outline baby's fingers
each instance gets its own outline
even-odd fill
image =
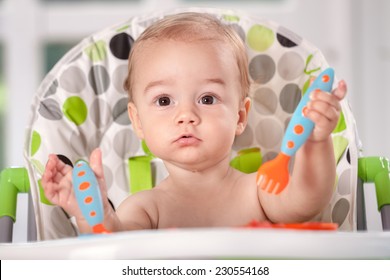
[[[102,154],[100,149],[99,148],[95,148],[97,149],[94,149],[90,156],[90,166],[99,180],[104,178],[104,172],[102,162]]]
[[[316,125],[317,126],[325,126],[329,124],[327,123],[332,123],[337,122],[337,121],[339,117],[339,111],[335,108],[324,102],[310,102],[308,105],[307,115],[306,116],[313,121]]]
[[[60,181],[71,172],[72,167],[66,164],[59,159],[56,155],[50,153],[48,161],[46,165],[42,180],[47,181],[59,182]]]
[[[319,90],[317,90],[312,92],[310,96],[309,107],[311,106],[313,109],[313,104],[317,104],[315,106],[319,112],[324,112],[327,110],[331,107],[333,107],[336,111],[340,111],[341,109],[340,101],[338,97],[333,94],[328,94],[330,93]]]
[[[106,184],[104,175],[104,171],[102,161],[102,154],[101,150],[98,148],[94,150],[93,151],[90,156],[90,166],[94,172],[96,176],[103,196],[106,192]]]
[[[338,83],[338,87],[332,91],[333,95],[337,97],[338,99],[339,100],[343,100],[347,93],[347,86],[345,81],[343,80],[342,80]]]
[[[45,195],[49,201],[53,203],[62,207],[66,207],[68,203],[68,201],[72,195],[73,191],[71,182],[69,181],[65,181],[65,180],[60,183],[47,182],[43,183],[42,181],[43,188]]]

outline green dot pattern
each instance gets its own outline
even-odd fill
[[[32,132],[31,147],[31,156],[34,156],[35,154],[38,150],[41,144],[41,138],[40,134],[36,131],[34,131]]]
[[[96,62],[103,61],[107,56],[107,46],[106,42],[101,40],[102,41],[99,41],[86,48],[85,51],[86,54],[92,62]]]
[[[87,117],[88,110],[86,105],[82,98],[81,98],[77,96],[72,96],[74,97],[70,97],[64,102],[63,107],[63,112],[67,119],[72,122],[78,126],[82,124],[83,124]]]
[[[270,29],[264,26],[256,24],[249,29],[247,36],[247,40],[249,47],[250,47],[254,50],[259,52],[263,52],[272,46],[275,40],[275,33]]]

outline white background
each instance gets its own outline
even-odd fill
[[[312,42],[322,50],[329,63],[336,69],[337,76],[346,80],[349,87],[349,99],[354,113],[366,156],[383,156],[390,157],[390,117],[387,108],[390,104],[390,90],[386,87],[390,77],[390,1],[382,0],[263,0],[232,1],[146,0],[122,2],[111,2],[79,3],[75,1],[68,1],[62,4],[49,5],[38,0],[3,0],[0,4],[0,38],[3,43],[5,62],[4,68],[7,89],[6,134],[0,137],[1,144],[6,146],[6,166],[23,166],[24,129],[28,118],[31,99],[43,76],[43,42],[57,42],[78,41],[92,33],[136,15],[161,9],[167,10],[178,7],[195,6],[221,7],[245,11],[253,15],[277,21]],[[369,230],[377,230],[381,228],[373,188],[367,192]],[[21,206],[18,210],[18,221],[14,230],[16,242],[25,240],[26,197],[22,195],[19,200]]]
[[[7,260],[2,262],[2,280],[17,279],[27,279],[36,276],[43,280],[50,280],[54,277],[58,280],[66,280],[74,278],[75,276],[79,279],[89,279],[104,280],[109,279],[113,280],[120,279],[148,280],[167,279],[173,280],[198,279],[202,280],[217,279],[232,279],[236,280],[263,279],[299,279],[303,280],[310,279],[326,280],[335,278],[340,279],[354,279],[358,278],[365,279],[378,279],[384,275],[388,275],[390,271],[389,260],[383,260],[305,260],[134,260],[128,261],[120,260],[116,261],[108,260],[83,261],[77,260],[63,260],[39,261],[33,260],[17,261]],[[268,274],[260,276],[256,275],[216,275],[220,268],[241,269],[252,268],[267,267]],[[190,271],[205,270],[207,275],[198,274],[197,276],[191,275],[160,275],[145,275],[144,271],[163,268],[171,271],[182,269],[183,273],[189,269]],[[142,275],[130,275],[123,276],[122,272],[124,268],[126,272],[128,266],[129,268],[142,271]],[[62,269],[66,265],[67,269]]]

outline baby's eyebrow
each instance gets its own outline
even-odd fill
[[[144,90],[144,93],[148,92],[151,88],[159,86],[170,85],[174,84],[174,79],[165,79],[161,80],[158,80],[149,82],[146,86]],[[210,78],[204,80],[204,84],[218,84],[224,86],[226,85],[225,81],[223,79],[219,78]]]
[[[173,79],[166,79],[162,80],[158,80],[149,82],[146,86],[144,90],[144,93],[148,92],[151,88],[158,86],[165,85],[171,85],[175,82],[174,81]]]
[[[208,83],[216,84],[219,84],[223,86],[227,85],[226,84],[224,80],[220,78],[212,78],[204,80],[206,81],[206,85]]]

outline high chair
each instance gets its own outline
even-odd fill
[[[15,220],[16,197],[18,193],[28,192],[32,202],[30,239],[39,241],[64,238],[78,235],[72,219],[60,208],[51,204],[45,197],[41,184],[41,178],[49,153],[57,154],[64,162],[71,164],[81,158],[87,160],[92,150],[98,146],[102,149],[104,169],[107,182],[109,198],[115,209],[128,194],[150,188],[163,179],[167,173],[161,161],[153,156],[144,144],[140,142],[133,131],[127,112],[127,94],[122,86],[126,75],[128,55],[133,43],[147,26],[168,14],[189,11],[211,13],[227,24],[232,25],[246,43],[249,57],[249,70],[252,83],[250,93],[253,103],[250,113],[248,126],[243,134],[235,139],[231,165],[245,172],[255,172],[261,163],[274,158],[279,151],[282,138],[290,117],[308,85],[310,79],[329,66],[320,50],[305,39],[277,23],[226,10],[192,8],[135,17],[103,30],[85,39],[68,52],[45,77],[32,101],[31,114],[25,139],[24,154],[26,166],[21,168],[9,168],[2,171],[0,190],[0,237],[2,242],[10,242],[12,237],[12,225]],[[341,117],[332,135],[337,166],[337,178],[331,203],[313,220],[337,223],[340,231],[366,230],[366,221],[364,205],[364,183],[375,183],[378,204],[384,230],[390,230],[390,169],[388,159],[381,157],[362,157],[355,121],[347,100],[343,100]]]

